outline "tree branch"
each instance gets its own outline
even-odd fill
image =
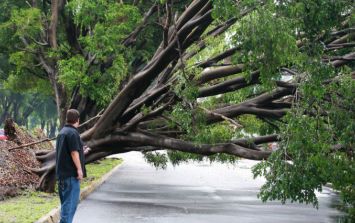
[[[220,78],[228,76],[233,74],[237,74],[243,72],[245,67],[244,64],[236,64],[238,65],[234,65],[224,66],[220,67],[211,69],[207,69],[202,72],[200,77],[197,80],[197,84],[203,84],[209,81]]]
[[[143,29],[146,25],[149,19],[157,10],[157,5],[158,4],[154,3],[147,12],[146,12],[142,21],[135,29],[135,30],[128,35],[123,41],[122,44],[127,47],[131,45],[136,42],[136,39],[138,35]]]
[[[242,146],[232,143],[205,144],[196,144],[177,139],[166,137],[161,135],[157,135],[141,133],[134,133],[130,132],[125,135],[111,136],[102,139],[90,141],[89,146],[92,147],[97,147],[102,146],[106,144],[112,144],[125,142],[129,144],[129,143],[145,145],[180,151],[185,152],[198,154],[205,155],[211,155],[219,153],[224,153],[237,156],[243,158],[254,160],[262,160],[266,159],[272,153],[269,151],[258,151],[242,147]]]

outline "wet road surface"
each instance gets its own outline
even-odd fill
[[[326,188],[319,195],[320,206],[318,210],[309,205],[295,204],[289,204],[283,205],[278,202],[262,203],[256,196],[264,180],[260,178],[253,180],[250,169],[255,163],[254,161],[242,160],[235,166],[224,164],[194,163],[182,164],[176,167],[170,166],[165,170],[158,170],[145,162],[140,153],[130,153],[119,156],[124,158],[124,164],[100,187],[85,200],[80,203],[73,223],[188,223],[252,223],[305,222],[309,223],[332,222],[337,222],[342,213],[331,207],[337,198],[335,194]]]

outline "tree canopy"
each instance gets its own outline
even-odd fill
[[[62,0],[34,0],[29,2],[5,0],[0,5],[1,14],[0,19],[0,74],[4,85],[10,89],[33,90],[39,92],[50,92],[56,102],[58,114],[63,125],[65,112],[69,108],[77,108],[81,113],[82,121],[86,121],[82,128],[82,139],[93,148],[87,158],[88,162],[113,154],[131,151],[143,151],[148,161],[162,167],[169,160],[175,164],[190,159],[200,160],[206,157],[214,161],[234,162],[237,157],[262,161],[253,168],[254,176],[264,176],[267,180],[261,189],[259,196],[264,201],[273,200],[305,202],[318,206],[315,191],[322,190],[322,186],[329,183],[340,192],[349,212],[354,216],[355,194],[354,137],[355,130],[354,113],[355,14],[352,0],[222,0],[166,1]],[[42,176],[40,186],[43,190],[53,184],[54,152],[38,154],[38,159],[43,162],[43,168],[35,171]],[[269,150],[270,143],[275,143],[277,150]],[[155,153],[167,149],[167,154]]]

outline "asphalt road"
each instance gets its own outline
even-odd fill
[[[342,214],[332,207],[338,197],[326,188],[319,195],[320,206],[318,210],[310,206],[299,204],[289,204],[283,205],[278,202],[262,203],[257,197],[258,191],[264,180],[260,178],[254,180],[249,169],[256,162],[244,160],[240,161],[234,166],[223,164],[195,163],[184,164],[176,167],[170,166],[165,170],[158,170],[145,162],[139,153],[130,153],[123,156],[125,160],[124,164],[100,187],[85,200],[80,203],[74,221],[76,223],[194,223],[246,223],[250,222],[254,223],[301,222],[314,223],[325,222],[338,222],[338,219]]]

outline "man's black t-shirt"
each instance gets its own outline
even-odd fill
[[[80,136],[77,130],[74,126],[70,125],[65,125],[60,132],[57,137],[56,146],[56,175],[58,179],[62,179],[70,177],[77,177],[77,170],[75,165],[72,159],[71,154],[72,151],[78,151],[79,153],[80,160],[83,173],[83,176],[86,177],[86,173],[84,157],[83,148],[83,144],[80,138]]]

